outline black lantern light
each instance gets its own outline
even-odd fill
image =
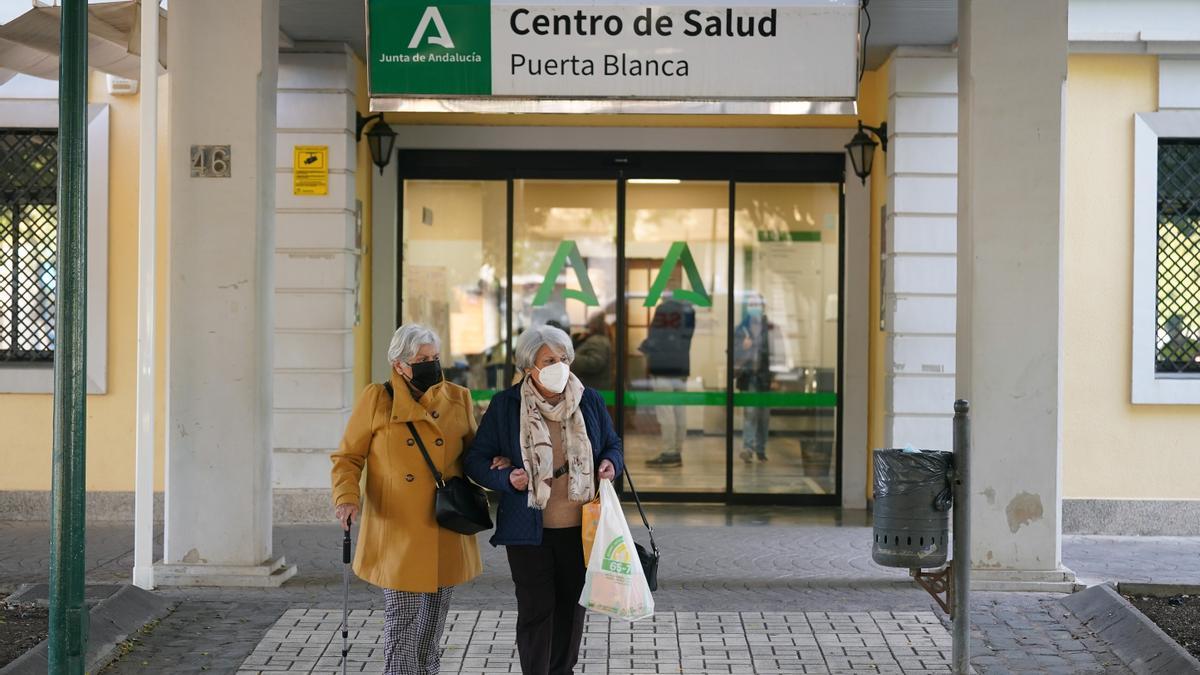
[[[370,153],[373,163],[379,168],[381,175],[389,162],[394,148],[396,133],[383,120],[383,112],[364,117],[356,112],[356,141],[361,141],[364,130],[372,121],[376,122],[366,134]]]
[[[881,145],[884,152],[887,152],[887,123],[883,121],[878,128],[865,125],[859,120],[857,132],[849,143],[844,146],[850,158],[855,175],[859,177],[864,185],[866,179],[872,172],[875,149],[877,145]],[[880,139],[878,144],[872,139],[871,134]]]

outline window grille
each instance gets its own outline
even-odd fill
[[[52,362],[55,344],[55,304],[57,241],[57,180],[58,136],[56,130],[22,128],[18,129],[0,129],[0,363],[27,362]]]
[[[1160,139],[1158,153],[1158,184],[1157,207],[1158,216],[1157,283],[1157,345],[1156,373],[1163,374],[1200,373],[1200,139]]]

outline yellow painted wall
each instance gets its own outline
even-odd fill
[[[356,186],[356,197],[362,205],[361,263],[359,269],[359,322],[354,329],[355,354],[354,363],[355,391],[362,391],[371,379],[372,295],[372,267],[373,253],[371,249],[372,235],[372,186],[373,172],[377,170],[372,161],[365,134],[363,140],[357,145]],[[356,104],[360,113],[367,114],[370,100],[367,87],[367,72],[365,63],[355,57],[358,74],[358,94]]]
[[[138,253],[138,165],[139,127],[138,96],[109,96],[104,75],[96,73],[91,77],[89,102],[110,105],[109,168],[109,220],[107,362],[108,372],[107,393],[87,397],[87,445],[86,488],[93,491],[133,490],[135,464]],[[26,395],[0,394],[0,428],[5,432],[0,452],[5,469],[0,472],[0,490],[49,490],[51,480],[52,396],[48,394]],[[166,158],[159,152],[158,265],[159,289],[165,289],[167,256]],[[166,77],[160,79],[159,148],[166,148]],[[162,490],[163,443],[160,431],[156,455],[156,489]],[[165,333],[165,321],[159,320],[157,347],[161,365]],[[158,292],[159,319],[165,318],[165,290]],[[159,401],[162,401],[162,371],[160,367],[158,387]],[[159,420],[164,419],[160,404]]]
[[[866,495],[869,500],[873,497],[873,449],[883,447],[884,441],[885,374],[884,361],[886,334],[879,330],[879,316],[882,299],[879,254],[882,249],[881,238],[882,233],[881,208],[886,202],[888,192],[885,155],[881,149],[877,150],[870,182],[870,260],[869,264],[870,282],[868,318],[869,345],[868,362],[868,430]],[[864,123],[876,127],[886,119],[888,110],[888,85],[891,62],[889,58],[878,70],[865,73],[862,85],[863,93],[860,114]]]
[[[1064,497],[1069,498],[1152,499],[1200,499],[1200,456],[1196,451],[1197,430],[1200,426],[1200,405],[1158,406],[1131,404],[1132,189],[1133,114],[1157,110],[1157,60],[1151,56],[1073,55],[1068,66],[1064,251],[1063,360]]]
[[[784,128],[855,128],[858,117],[845,115],[807,116],[766,115],[681,115],[529,114],[489,115],[473,113],[387,113],[385,119],[393,124],[416,125],[532,126],[591,126],[614,127],[761,127]],[[867,72],[864,83],[871,73]],[[886,98],[883,103],[886,111]]]

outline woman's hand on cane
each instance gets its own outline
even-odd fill
[[[335,517],[341,523],[344,530],[350,530],[350,521],[358,519],[359,509],[358,504],[349,503],[337,505],[335,512]]]

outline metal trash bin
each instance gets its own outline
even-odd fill
[[[874,454],[874,539],[871,558],[882,566],[913,569],[940,567],[946,563],[950,544],[949,529],[952,494],[954,456],[952,452],[927,450],[907,452],[901,449],[876,449]]]

